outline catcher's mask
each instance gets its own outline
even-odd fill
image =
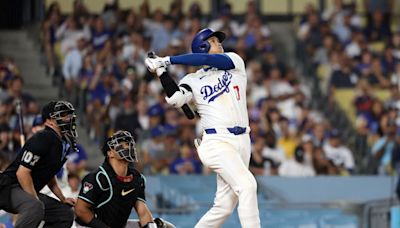
[[[49,118],[55,120],[63,135],[69,138],[75,138],[78,136],[76,128],[76,117],[75,110],[72,104],[66,101],[59,101],[55,102],[52,102],[53,108],[52,106],[50,111],[49,109],[47,114]],[[43,119],[46,119],[46,115],[45,118]]]
[[[111,149],[115,151],[119,156],[120,158],[125,160],[129,162],[137,162],[136,149],[136,144],[130,132],[121,130],[116,132],[109,138],[107,140],[104,146],[107,148],[103,148],[103,152],[106,156],[107,151]]]

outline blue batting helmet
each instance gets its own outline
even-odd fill
[[[208,53],[209,49],[210,49],[210,45],[207,41],[209,38],[214,36],[218,38],[219,42],[221,42],[222,43],[225,38],[225,34],[223,32],[219,31],[213,31],[215,30],[208,28],[206,28],[197,33],[192,42],[192,52],[195,53]]]

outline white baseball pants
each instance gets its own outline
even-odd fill
[[[238,212],[240,221],[242,228],[260,228],[260,222],[257,198],[257,184],[254,177],[248,168],[251,154],[251,144],[249,134],[234,135],[229,133],[225,134],[203,134],[202,142],[198,148],[198,154],[203,164],[217,173],[217,190],[213,206],[200,220],[194,228],[213,228],[220,227],[229,216],[239,201]]]

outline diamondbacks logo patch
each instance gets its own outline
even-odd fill
[[[89,191],[93,188],[93,185],[92,184],[88,182],[84,182],[83,189],[83,193],[87,193]]]

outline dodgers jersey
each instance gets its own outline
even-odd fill
[[[246,95],[247,77],[244,62],[240,56],[232,52],[226,53],[226,55],[231,58],[235,68],[230,70],[219,70],[216,68],[203,68],[194,73],[186,75],[180,82],[179,85],[186,84],[191,87],[193,98],[197,106],[198,112],[201,118],[200,122],[202,129],[213,128],[225,128],[237,126],[246,127],[249,125],[247,108]]]

